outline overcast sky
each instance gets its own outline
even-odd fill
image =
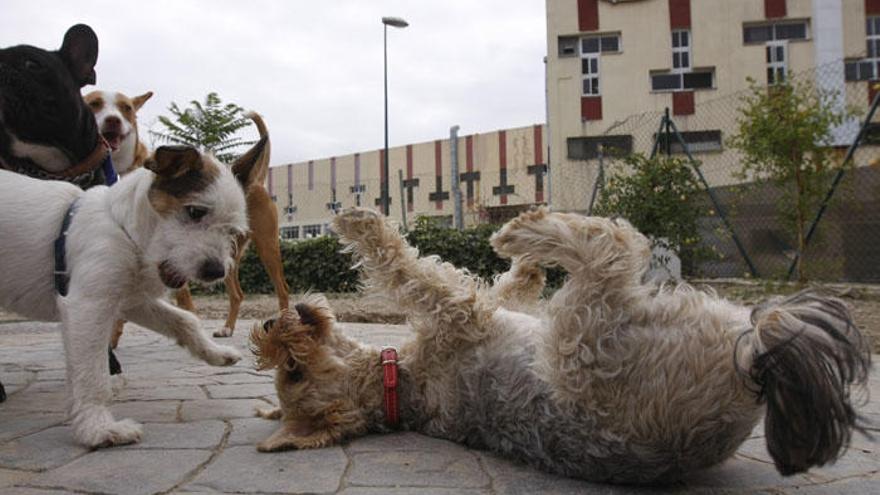
[[[451,125],[461,125],[461,135],[545,122],[543,58],[546,52],[546,26],[544,0],[271,0],[44,1],[0,0],[0,47],[23,43],[57,50],[68,27],[81,21],[90,25],[98,35],[100,52],[96,69],[98,85],[84,87],[84,93],[95,88],[121,91],[131,96],[151,90],[156,94],[140,112],[142,138],[173,100],[181,105],[215,91],[226,100],[263,113],[273,139],[273,165],[378,149],[383,146],[383,16],[399,16],[411,23],[407,29],[388,28],[390,146],[445,138]]]

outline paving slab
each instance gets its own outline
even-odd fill
[[[183,486],[184,490],[206,490],[241,493],[332,493],[338,490],[349,461],[340,446],[307,451],[289,451],[269,454],[257,452],[253,446],[228,447],[200,474],[190,484]]]
[[[30,486],[60,488],[88,492],[111,493],[121,493],[133,495],[146,495],[173,489],[178,484],[183,482],[198,468],[210,459],[212,452],[192,450],[141,450],[105,449],[91,454],[31,480],[26,483]]]
[[[144,424],[144,439],[137,445],[90,451],[75,444],[65,419],[67,403],[63,353],[58,334],[52,325],[21,322],[0,324],[0,381],[8,374],[13,394],[0,407],[0,492],[4,495],[171,493],[340,493],[348,495],[405,495],[592,494],[624,495],[652,493],[809,495],[880,492],[880,444],[856,434],[849,452],[834,464],[792,478],[779,477],[767,453],[761,424],[731,460],[675,485],[651,488],[597,484],[551,475],[523,465],[447,441],[408,432],[361,437],[330,448],[267,454],[257,452],[254,445],[274,432],[280,423],[254,417],[254,408],[276,402],[272,373],[254,371],[245,331],[217,342],[238,347],[245,359],[231,367],[219,368],[203,364],[171,341],[129,323],[117,354],[125,370],[122,376],[114,379],[115,398],[111,409],[117,418],[132,418]],[[407,325],[343,324],[343,330],[350,336],[375,345],[399,344],[411,334]],[[873,424],[868,427],[880,434],[880,371],[874,369],[862,413]],[[204,321],[206,333],[221,328],[222,320]]]

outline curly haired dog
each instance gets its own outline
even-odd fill
[[[526,213],[508,223],[490,240],[497,253],[513,259],[513,268],[491,287],[435,257],[419,258],[417,249],[408,246],[395,227],[374,212],[357,209],[336,217],[333,226],[363,267],[369,290],[384,292],[408,312],[415,337],[401,348],[399,360],[399,427],[497,452],[563,475],[608,482],[651,483],[672,481],[730,458],[764,415],[768,448],[780,473],[789,475],[836,460],[846,448],[858,419],[849,398],[851,385],[865,385],[871,356],[842,301],[804,292],[750,309],[685,286],[661,290],[641,282],[650,258],[648,240],[625,221],[550,212],[544,209]],[[383,368],[379,349],[352,341],[334,328],[335,321],[325,299],[315,295],[252,331],[251,338],[260,369],[277,367],[276,384],[281,407],[259,415],[282,420],[280,429],[257,446],[261,451],[325,446],[347,437],[391,430],[383,402]],[[544,282],[538,265],[559,265],[570,275],[550,301],[542,317],[509,310],[535,302]]]

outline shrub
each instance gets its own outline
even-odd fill
[[[422,255],[438,255],[441,259],[488,281],[509,269],[510,262],[495,255],[488,238],[497,230],[498,225],[481,225],[460,231],[444,226],[434,218],[420,216],[414,223],[412,230],[406,234],[407,241],[419,250]],[[325,236],[313,239],[295,242],[282,242],[281,247],[285,276],[292,292],[314,291],[319,292],[352,292],[357,290],[360,273],[351,269],[354,263],[350,255],[341,253],[337,237]],[[249,248],[243,257],[239,270],[239,278],[244,293],[273,293],[273,288],[266,272],[253,249]],[[548,287],[559,287],[565,275],[559,270],[549,270],[548,275]],[[224,290],[222,285],[214,289],[200,288],[201,292],[220,292]]]
[[[620,216],[628,220],[641,232],[652,239],[653,246],[671,249],[679,254],[684,272],[692,273],[698,259],[705,254],[700,247],[700,238],[698,229],[699,209],[695,203],[700,190],[698,183],[687,164],[680,158],[660,155],[650,158],[640,154],[633,154],[624,158],[622,167],[612,168],[596,209],[596,214],[606,216]]]

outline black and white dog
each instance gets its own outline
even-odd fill
[[[75,25],[66,32],[61,49],[49,51],[27,45],[21,45],[0,49],[0,167],[37,178],[64,180],[85,188],[107,183],[102,164],[109,151],[100,137],[93,115],[82,99],[80,89],[87,84],[94,84],[96,79],[94,67],[98,57],[98,40],[92,29],[85,25]]]
[[[98,54],[98,39],[90,27],[80,24],[70,28],[65,35],[61,48],[54,52],[27,45],[21,45],[0,49],[0,169],[6,169],[37,178],[71,182],[83,188],[106,184],[113,172],[107,159],[109,151],[99,133],[95,122],[80,93],[82,87],[96,82],[95,66]],[[121,372],[120,364],[110,350],[110,372],[114,374]],[[0,383],[0,403],[6,399],[5,390]]]

